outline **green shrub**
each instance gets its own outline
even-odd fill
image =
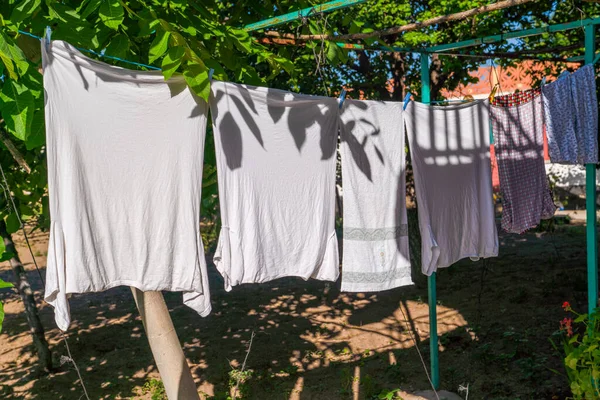
[[[564,354],[564,364],[573,400],[600,399],[600,308],[595,309],[591,315],[578,313],[573,310],[568,302],[564,302],[562,307],[575,318],[565,317],[560,323],[560,330],[555,334],[562,343],[562,350]],[[553,346],[560,351],[554,340],[551,339]]]

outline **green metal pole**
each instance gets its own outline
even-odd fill
[[[429,48],[429,52],[447,51],[467,47],[478,46],[484,44],[490,44],[517,38],[539,35],[546,33],[552,33],[585,27],[592,25],[600,24],[600,18],[593,18],[560,24],[550,25],[544,27],[519,30],[488,36],[452,43],[433,46]]]
[[[437,315],[436,273],[434,272],[428,279],[428,292],[429,314],[430,336],[430,352],[431,374],[431,378],[433,386],[437,390],[440,384],[438,346]],[[422,90],[421,91],[421,101],[426,104],[430,103],[430,82],[429,59],[429,53],[420,53]]]
[[[249,32],[267,28],[271,28],[276,26],[307,17],[312,14],[331,12],[340,9],[356,5],[357,4],[364,3],[368,0],[337,0],[288,13],[283,15],[271,18],[244,26],[244,29]]]
[[[586,164],[586,214],[587,225],[586,229],[587,235],[587,265],[588,287],[588,312],[591,314],[598,304],[598,255],[597,242],[596,219],[596,168],[595,164]],[[595,25],[587,25],[585,28],[585,63],[592,63],[595,57]]]

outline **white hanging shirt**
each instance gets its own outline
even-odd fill
[[[336,144],[339,113],[337,99],[303,95],[272,89],[212,81],[210,104],[214,130],[222,227],[214,261],[224,278],[226,291],[241,283],[259,283],[289,276],[335,281],[339,273],[338,245],[335,230],[335,188]]]
[[[411,101],[404,114],[410,149],[416,189],[419,222],[422,244],[422,272],[429,276],[439,268],[447,267],[463,258],[470,257],[474,259],[498,256],[498,240],[492,195],[491,168],[489,150],[489,105],[487,101],[477,101],[463,105],[445,106],[431,106]]]
[[[203,316],[211,310],[204,252],[199,229],[204,141],[207,115],[207,104],[192,94],[180,76],[165,82],[160,72],[145,72],[129,70],[102,63],[86,57],[70,45],[61,41],[53,41],[48,51],[43,40],[42,47],[46,101],[45,107],[50,206],[52,219],[47,264],[45,300],[53,306],[58,327],[65,331],[71,322],[67,298],[70,293],[96,292],[121,285],[132,286],[144,291],[184,291],[184,302]]]
[[[354,292],[369,291],[379,291],[412,284],[407,224],[405,170],[405,140],[403,121],[403,102],[394,102],[345,100],[341,116],[341,143],[343,194],[343,254],[341,290]]]

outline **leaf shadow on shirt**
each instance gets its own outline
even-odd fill
[[[291,135],[295,146],[300,153],[309,135],[315,135],[314,125],[318,126],[319,143],[321,150],[321,160],[328,160],[335,155],[337,134],[337,101],[332,98],[321,98],[314,96],[301,95],[276,89],[237,85],[237,90],[232,93],[227,93],[227,89],[212,91],[210,100],[213,125],[216,129],[216,134],[220,135],[222,150],[225,156],[227,166],[231,169],[241,168],[244,155],[244,142],[249,139],[246,135],[248,129],[254,138],[266,152],[271,151],[266,145],[258,122],[269,117],[276,129],[287,130]],[[231,102],[224,115],[220,117],[218,104],[224,101]],[[286,119],[285,125],[281,125],[284,115]],[[235,119],[241,117],[244,127],[241,121]],[[336,118],[331,114],[336,112]]]
[[[368,180],[372,182],[372,171],[371,164],[366,149],[371,136],[378,136],[381,132],[380,128],[376,126],[370,121],[365,118],[360,118],[357,120],[350,120],[347,122],[341,121],[340,132],[341,141],[347,144],[355,164]],[[347,102],[342,111],[351,113],[353,108],[357,108],[363,110],[367,110],[367,104],[363,102]],[[373,144],[375,153],[380,163],[385,165],[383,154],[376,144]],[[362,141],[358,139],[362,135]]]

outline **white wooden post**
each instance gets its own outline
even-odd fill
[[[132,287],[132,293],[141,317],[156,364],[158,368],[167,395],[170,400],[199,400],[197,389],[179,341],[167,307],[161,292],[144,292]]]

